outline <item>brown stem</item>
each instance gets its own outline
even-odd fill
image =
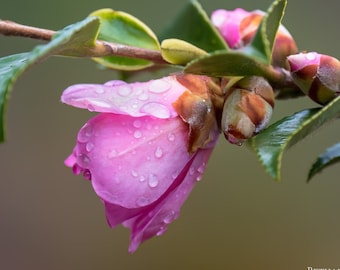
[[[28,26],[19,24],[12,21],[6,20],[0,20],[0,33],[7,36],[17,36],[48,41],[50,41],[52,36],[55,34],[55,31],[44,29]]]
[[[104,41],[97,40],[94,47],[91,50],[91,55],[88,57],[101,57],[113,55],[118,56],[122,56],[126,57],[143,59],[151,61],[158,64],[169,64],[162,58],[160,51],[146,49],[127,45],[112,43]],[[50,41],[52,37],[56,32],[51,30],[33,27],[20,24],[11,21],[5,20],[0,20],[0,34],[8,36],[17,36],[41,40]]]

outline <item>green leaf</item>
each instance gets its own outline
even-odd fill
[[[272,52],[275,41],[276,34],[277,32],[284,14],[285,9],[287,2],[286,0],[276,0],[269,8],[266,14],[263,18],[259,27],[252,41],[248,47],[252,47],[252,50],[257,51],[266,57],[268,63],[272,62],[271,61]]]
[[[188,73],[218,77],[227,76],[247,76],[256,75],[266,77],[269,71],[270,66],[265,63],[260,59],[254,56],[250,56],[238,51],[231,50],[229,51],[218,51],[199,58],[189,63],[186,67],[184,71]]]
[[[228,46],[211,22],[210,19],[200,4],[197,1],[193,0],[188,3],[180,13],[173,19],[173,23],[167,27],[163,33],[160,34],[161,40],[171,38],[175,38],[183,40],[192,44],[199,48],[204,50],[208,52],[212,52],[218,50],[227,50]]]
[[[10,91],[14,83],[22,73],[34,64],[42,61],[52,55],[69,55],[82,57],[90,55],[91,49],[95,42],[99,25],[99,20],[96,18],[87,18],[84,20],[69,26],[54,35],[52,40],[48,43],[44,45],[40,45],[36,47],[30,52],[18,54],[0,58],[0,141],[1,142],[5,141],[5,110]]]
[[[325,152],[321,154],[313,164],[309,172],[307,181],[310,181],[312,177],[319,173],[324,169],[329,166],[335,163],[340,162],[340,143],[338,143],[328,148]]]
[[[160,45],[156,36],[151,29],[138,19],[127,13],[110,9],[100,9],[90,14],[90,16],[95,16],[99,18],[101,23],[98,39],[105,41],[154,50],[160,50]],[[95,61],[105,66],[106,67],[121,70],[139,70],[153,65],[153,62],[142,59],[114,56],[106,56],[108,57],[94,58]]]
[[[284,118],[273,124],[252,139],[248,141],[248,143],[256,153],[260,161],[263,165],[266,171],[276,180],[280,180],[280,174],[283,152],[287,149],[303,139],[312,132],[320,127],[327,122],[335,118],[340,116],[340,96],[331,102],[326,106],[322,108],[307,109],[296,113],[290,116]]]
[[[166,39],[162,41],[161,46],[161,51],[163,59],[164,59],[168,62],[177,65],[184,65],[193,60],[203,55],[206,55],[206,52],[187,42],[182,40],[176,39]]]

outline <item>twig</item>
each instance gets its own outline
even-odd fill
[[[101,57],[113,55],[117,56],[121,56],[133,58],[137,58],[151,61],[158,64],[169,64],[163,58],[159,51],[147,49],[126,45],[97,40],[94,47],[91,49],[91,53],[90,57]],[[12,21],[6,20],[0,20],[0,34],[8,36],[16,36],[29,38],[47,41],[51,41],[52,37],[56,32],[51,30],[34,27],[29,26],[16,23]]]

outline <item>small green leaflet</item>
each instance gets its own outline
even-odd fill
[[[40,45],[36,47],[30,52],[7,56],[0,59],[0,138],[0,142],[5,141],[5,114],[6,104],[11,90],[14,83],[23,72],[33,65],[42,61],[52,55],[69,55],[83,57],[91,55],[91,48],[94,46],[99,26],[99,22],[98,18],[92,17],[66,27],[66,28],[55,34],[50,42],[44,45]]]
[[[271,61],[272,52],[275,41],[276,34],[278,30],[284,14],[285,8],[287,4],[287,0],[277,0],[270,6],[262,20],[260,26],[253,39],[249,46],[251,49],[250,51],[256,51],[260,54],[262,54],[267,60],[269,64]]]
[[[340,116],[340,96],[339,96],[323,108],[316,108],[303,110],[292,115],[284,118],[273,124],[252,139],[248,141],[248,145],[255,151],[260,161],[263,165],[266,171],[276,180],[280,181],[280,174],[283,152],[287,149],[300,141],[327,122],[335,118]]]
[[[99,31],[98,39],[109,42],[120,44],[129,45],[141,48],[160,51],[160,45],[156,36],[148,26],[135,17],[127,13],[106,8],[98,10],[90,14],[91,17],[94,16],[99,18],[101,23]],[[153,62],[142,59],[132,58],[117,56],[105,56],[107,57],[94,58],[95,61],[106,67],[121,70],[131,71],[134,70],[139,70],[153,65]]]
[[[319,156],[312,166],[309,172],[308,176],[307,181],[310,181],[312,177],[313,177],[318,173],[319,173],[324,169],[329,166],[335,163],[340,162],[340,143],[338,143],[330,147],[323,153]]]
[[[160,38],[161,40],[171,38],[175,38],[183,40],[194,45],[199,48],[208,52],[212,52],[218,50],[227,50],[228,46],[211,22],[210,19],[200,4],[196,0],[191,0],[185,7],[174,19],[172,23],[161,33]]]

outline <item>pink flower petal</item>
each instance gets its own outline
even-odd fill
[[[211,18],[212,23],[216,26],[227,43],[228,43],[229,47],[234,48],[239,46],[242,41],[242,38],[240,29],[240,25],[243,19],[251,13],[241,8],[236,9],[231,11],[222,9],[217,10],[212,13]]]
[[[206,163],[211,153],[213,148],[208,149],[200,149],[189,163],[188,162],[172,185],[152,207],[152,208],[142,212],[137,216],[123,223],[127,227],[131,229],[130,245],[129,252],[134,252],[142,242],[154,236],[161,236],[167,229],[167,225],[179,217],[180,209],[189,195],[196,182],[200,180],[205,169]]]
[[[287,57],[292,72],[295,72],[309,65],[319,65],[320,61],[321,55],[316,52],[309,52],[307,53],[302,53],[291,55]]]
[[[90,120],[84,128],[79,132],[77,148],[77,164],[84,169],[89,169],[91,173],[92,184],[98,196],[105,201],[110,203],[128,208],[139,208],[154,202],[167,190],[182,168],[191,158],[187,151],[188,127],[179,117],[171,119],[157,119],[146,117],[134,118],[126,115],[100,114]],[[83,135],[89,132],[91,126],[91,135],[87,137]]]
[[[186,89],[176,80],[174,76],[169,76],[161,79],[153,80],[146,82],[128,84],[122,81],[110,81],[103,85],[97,84],[80,84],[71,86],[64,91],[61,98],[61,101],[72,106],[98,112],[107,112],[119,114],[125,114],[136,117],[149,115],[158,118],[165,119],[178,116],[172,105]]]

